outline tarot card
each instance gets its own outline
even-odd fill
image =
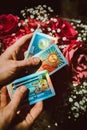
[[[35,73],[31,75],[26,76],[16,80],[7,86],[11,99],[12,97],[12,96],[17,88],[22,85],[26,86],[29,90],[29,98],[28,98],[30,105],[31,105],[42,100],[48,99],[49,98],[55,95],[55,93],[51,80],[49,76],[48,71],[44,70],[44,71],[37,73]],[[10,87],[12,88],[10,91]]]
[[[45,50],[49,45],[53,43],[57,43],[57,38],[53,37],[43,33],[36,31],[35,32],[32,38],[27,52],[25,56],[25,59],[29,57],[31,57],[43,50]]]
[[[11,99],[14,93],[12,86],[12,83],[10,83],[10,84],[6,86],[8,91],[8,93],[10,97]]]
[[[43,70],[47,70],[51,76],[51,74],[52,74],[63,67],[68,64],[68,63],[64,57],[62,53],[56,44],[51,44],[53,45],[50,45],[47,49],[40,52],[33,57],[39,57],[42,62],[42,63],[40,67],[37,71],[38,72],[42,71]]]

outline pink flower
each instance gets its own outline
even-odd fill
[[[72,43],[66,47],[63,51],[64,56],[66,57],[69,63],[70,69],[71,67],[72,75],[72,79],[73,83],[77,83],[77,84],[81,83],[82,80],[87,78],[87,45],[81,42],[72,41]]]
[[[11,14],[7,15],[4,14],[0,16],[0,39],[2,39],[6,36],[16,31],[18,26],[18,17]]]

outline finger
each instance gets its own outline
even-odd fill
[[[43,108],[43,102],[42,101],[37,103],[36,103],[32,109],[31,108],[30,114],[32,117],[32,121],[33,121],[38,117],[41,112]]]
[[[7,98],[8,100],[7,94],[7,90],[6,86],[5,86],[1,88],[1,105],[0,103],[1,107],[2,107],[6,106],[8,102]]]
[[[25,67],[34,65],[38,65],[40,63],[40,59],[38,57],[34,57],[29,59],[18,61],[16,61],[17,65],[18,68],[23,67]]]
[[[36,103],[32,109],[30,111],[28,115],[27,113],[27,116],[25,120],[24,120],[16,126],[16,129],[18,130],[22,129],[20,130],[25,129],[29,129],[29,128],[37,117],[38,117],[41,112],[43,108],[43,102],[42,101],[37,103]]]
[[[18,88],[17,89],[13,96],[11,101],[7,107],[8,107],[8,110],[9,108],[11,113],[13,116],[16,112],[24,96],[27,91],[27,88],[24,86],[22,86]]]
[[[35,120],[39,115],[41,112],[43,108],[43,102],[42,101],[37,103],[36,103],[30,111],[26,118],[26,124],[27,122],[26,128],[30,127]]]
[[[26,119],[26,123],[27,123],[26,127],[32,126],[31,125],[39,115],[41,112],[43,108],[43,102],[42,101],[37,103],[36,103],[30,111],[28,115],[27,113]]]
[[[27,34],[23,36],[15,42],[16,43],[12,45],[6,49],[6,51],[1,55],[2,59],[4,55],[5,58],[8,58],[9,55],[13,55],[12,54],[16,49],[16,51],[20,49],[24,44],[26,44],[27,41],[31,38],[33,34],[31,33],[32,34]]]
[[[12,45],[13,49],[15,47],[19,48],[23,46],[32,36],[34,34],[30,33],[32,34],[27,34],[23,36],[15,42],[16,43]]]

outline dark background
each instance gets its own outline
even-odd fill
[[[36,6],[40,4],[43,5],[41,4],[45,4],[52,7],[53,9],[54,7],[56,11],[56,13],[58,9],[58,13],[59,13],[61,9],[60,10],[61,6],[60,8],[60,1],[62,0],[0,0],[1,1],[0,4],[0,13],[11,13],[11,11],[14,15],[15,13],[18,14],[20,10],[25,8],[27,6],[28,7],[32,7]]]
[[[38,5],[39,4],[45,4],[52,7],[54,9],[55,13],[60,15],[64,17],[75,18],[80,18],[85,19],[87,15],[87,0],[0,0],[0,14],[4,13],[8,14],[7,13],[19,14],[20,10],[27,6],[28,7],[33,7]]]
[[[68,109],[63,106],[62,97],[63,99],[62,95],[64,92],[66,88],[63,87],[67,85],[67,82],[66,82],[69,77],[69,74],[65,75],[66,73],[66,69],[68,68],[65,68],[61,70],[53,76],[51,77],[57,94],[57,96],[44,102],[44,110],[42,114],[33,126],[32,129],[33,130],[49,130],[47,129],[54,130],[87,130],[87,124],[86,126],[87,118],[87,114],[86,114],[80,118],[75,122],[74,120],[74,122],[65,118],[66,115],[65,110],[66,109]],[[45,4],[52,7],[54,10],[54,14],[57,14],[62,17],[73,18],[77,19],[81,19],[86,22],[87,20],[87,0],[0,0],[0,14],[7,14],[11,13],[15,15],[15,14],[20,16],[20,10],[24,9],[26,7],[34,7],[40,4],[42,5]],[[56,126],[55,128],[54,124],[57,120],[58,124],[57,128]],[[49,125],[51,125],[51,128],[46,127]],[[55,107],[58,106],[57,108]]]

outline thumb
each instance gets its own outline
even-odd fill
[[[17,62],[17,66],[18,68],[23,67],[25,67],[37,65],[40,63],[40,59],[37,57],[33,57],[25,60],[17,61],[15,62]]]
[[[9,106],[7,106],[9,110],[10,108],[10,113],[12,114],[9,114],[13,117],[15,115],[18,108],[23,97],[27,91],[27,88],[24,86],[22,86],[18,88],[17,89],[14,94],[11,101],[8,105]]]

